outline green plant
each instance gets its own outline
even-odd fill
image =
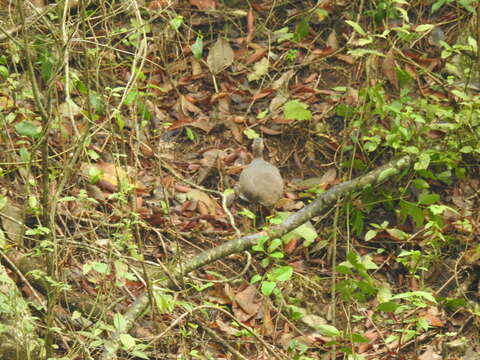
[[[336,285],[336,289],[341,295],[344,300],[348,301],[355,300],[364,301],[370,298],[376,294],[378,289],[374,285],[373,278],[369,275],[368,270],[373,270],[377,268],[377,265],[373,263],[370,256],[361,257],[352,251],[347,254],[347,261],[341,263],[335,269],[339,274],[344,275],[344,279],[339,281]]]
[[[197,35],[196,39],[194,44],[191,45],[191,49],[193,54],[196,59],[198,59],[202,58],[203,54],[203,35],[199,32]]]
[[[431,13],[433,13],[437,11],[444,6],[455,2],[456,3],[464,8],[471,13],[475,13],[475,9],[473,5],[478,1],[476,0],[436,0],[432,5],[431,9]]]
[[[298,56],[298,50],[296,49],[290,49],[284,54],[285,58],[287,61],[292,63],[295,62]]]
[[[298,120],[296,121],[311,120],[312,118],[312,114],[310,110],[308,110],[308,105],[300,102],[296,100],[290,100],[285,103],[284,108],[284,115],[285,119],[290,120]]]

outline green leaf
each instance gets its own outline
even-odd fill
[[[193,130],[191,128],[187,127],[185,129],[187,138],[191,141],[195,141],[195,134]]]
[[[199,59],[202,58],[203,52],[203,35],[198,33],[195,43],[191,45],[191,49],[195,59]]]
[[[266,56],[259,61],[254,64],[253,68],[253,72],[247,75],[247,79],[249,82],[259,80],[268,73],[269,68],[270,64],[269,60]]]
[[[351,341],[357,343],[368,343],[369,341],[369,340],[361,335],[356,333],[352,333],[351,336]]]
[[[269,255],[271,258],[278,259],[282,259],[286,256],[282,253],[284,252],[277,251],[277,252],[270,253]]]
[[[352,27],[355,31],[361,35],[365,36],[367,35],[366,33],[358,23],[348,20],[345,21],[345,22]]]
[[[411,216],[414,221],[416,226],[419,227],[423,225],[424,220],[423,211],[417,204],[405,201],[406,200],[400,200],[400,209],[401,221],[404,222],[408,216]]]
[[[377,311],[389,312],[391,313],[395,312],[398,307],[400,307],[400,305],[396,303],[391,301],[387,301],[387,302],[382,303],[377,306]]]
[[[254,129],[250,128],[249,129],[245,129],[243,132],[245,136],[246,135],[249,140],[256,139],[254,138],[259,138],[259,136],[257,132]]]
[[[107,264],[106,263],[94,262],[92,264],[92,268],[96,271],[101,274],[109,274],[109,268]]]
[[[0,195],[0,210],[1,210],[6,206],[8,202],[8,198],[5,195],[1,194]]]
[[[316,330],[322,334],[322,335],[332,337],[340,336],[341,334],[339,330],[335,327],[330,325],[324,324],[316,326]]]
[[[283,266],[272,271],[271,275],[271,279],[274,281],[286,281],[290,279],[293,273],[293,268],[290,266]]]
[[[296,100],[292,100],[285,103],[284,108],[284,115],[285,119],[290,120],[296,120],[300,121],[307,120],[312,120],[312,113],[308,109],[308,105],[307,105]]]
[[[113,318],[113,323],[115,327],[116,330],[120,332],[125,332],[127,328],[127,323],[125,319],[122,314],[118,313],[116,313]]]
[[[353,274],[352,269],[344,265],[339,265],[335,267],[336,271],[340,274],[344,275],[348,275]]]
[[[125,349],[130,349],[134,347],[136,343],[134,338],[130,335],[125,333],[121,334],[120,335],[120,340],[122,344]]]
[[[184,17],[182,16],[176,16],[176,17],[170,20],[170,25],[174,30],[178,30],[180,27],[184,22]]]
[[[251,278],[250,283],[253,284],[261,280],[261,276],[257,274],[258,275],[255,275]]]
[[[385,55],[378,51],[369,49],[357,48],[359,49],[349,50],[347,53],[354,57],[361,57],[365,55],[375,55],[381,57],[385,57]]]
[[[432,29],[433,27],[434,29],[434,25],[430,24],[424,24],[417,26],[415,29],[416,32],[424,32]]]
[[[0,65],[0,76],[1,76],[6,79],[8,78],[9,74],[8,68],[6,66]]]
[[[39,137],[42,131],[42,128],[29,121],[26,120],[21,122],[14,125],[14,127],[18,134],[22,136],[26,136],[34,139]]]
[[[269,245],[268,248],[267,252],[270,253],[272,253],[282,245],[282,242],[280,238],[276,238],[272,240]]]
[[[461,148],[460,151],[462,153],[471,153],[473,151],[473,147],[471,146],[465,146]]]
[[[310,222],[308,222],[304,224],[293,230],[293,234],[294,233],[302,237],[305,241],[304,241],[302,246],[307,247],[314,242],[318,235],[316,230]]]
[[[300,41],[305,38],[308,34],[309,30],[309,23],[307,19],[306,18],[302,18],[298,24],[297,22],[293,39],[296,41]]]
[[[132,351],[131,354],[135,357],[137,357],[143,359],[149,360],[151,358],[148,355],[141,351],[135,350],[136,351]]]
[[[420,204],[427,205],[431,205],[436,203],[440,200],[440,196],[438,194],[432,193],[424,192],[419,195],[419,199],[418,200]]]
[[[377,234],[378,232],[375,230],[370,230],[366,233],[365,237],[365,241],[369,241],[373,239]]]
[[[431,12],[432,13],[434,13],[435,12],[443,6],[448,0],[438,0],[432,5]]]
[[[261,285],[261,290],[262,294],[266,296],[270,296],[276,286],[276,283],[271,281],[263,281]]]
[[[415,163],[414,168],[416,170],[426,170],[428,167],[430,163],[430,155],[425,153],[421,153],[419,157],[417,162]]]
[[[102,113],[104,108],[103,102],[101,97],[98,93],[94,91],[90,91],[89,94],[88,98],[91,105],[94,110],[98,113]]]

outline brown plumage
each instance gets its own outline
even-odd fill
[[[253,202],[259,203],[266,206],[272,206],[276,204],[278,200],[282,198],[283,195],[284,183],[278,168],[263,159],[263,151],[264,147],[262,138],[258,138],[253,141],[252,147],[254,158],[252,162],[246,167],[245,167],[240,175],[238,189],[240,197]]]

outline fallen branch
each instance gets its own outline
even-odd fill
[[[169,277],[174,280],[180,280],[189,273],[215,261],[230,255],[244,251],[254,245],[260,237],[265,236],[272,238],[279,237],[291,231],[321,213],[325,208],[336,200],[350,192],[363,188],[368,185],[378,185],[408,167],[412,160],[408,155],[394,160],[370,172],[355,179],[336,185],[322,194],[315,200],[299,211],[289,216],[280,224],[271,228],[270,230],[237,238],[205,251],[197,255],[185,262],[177,265]],[[130,329],[137,318],[146,312],[149,305],[149,297],[146,291],[129,307],[124,315],[127,325],[127,329]],[[120,338],[121,332],[112,333],[112,339],[106,347],[100,360],[111,360],[116,358],[116,353],[120,345]],[[155,285],[165,288],[176,288],[174,282],[170,280],[165,280]]]

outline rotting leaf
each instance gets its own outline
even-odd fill
[[[221,37],[220,36],[210,50],[207,59],[207,63],[211,72],[214,74],[218,74],[233,63],[234,55],[233,51],[230,45],[226,40]]]
[[[254,65],[254,72],[249,74],[248,75],[247,77],[248,81],[255,81],[260,79],[265,75],[267,74],[269,66],[269,62],[268,58],[264,57]]]

